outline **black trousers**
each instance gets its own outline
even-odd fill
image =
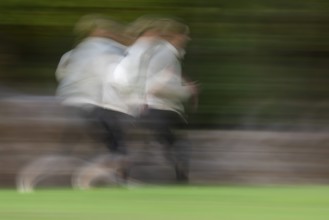
[[[96,113],[98,107],[93,105],[87,105],[83,107],[73,106],[63,106],[63,110],[64,110],[67,116],[68,120],[61,135],[61,140],[59,141],[63,144],[63,153],[72,153],[77,145],[81,140],[82,137],[86,135],[97,141],[99,141],[101,131],[101,127],[98,119]],[[70,147],[68,149],[67,144],[70,143]]]
[[[184,182],[188,181],[189,165],[189,156],[190,152],[189,145],[185,140],[174,133],[174,129],[185,129],[187,126],[187,124],[181,116],[177,113],[173,111],[153,109],[148,109],[142,119],[143,123],[153,134],[159,143],[160,142],[165,148],[165,153],[167,158],[174,166],[176,174],[176,180],[179,182]]]
[[[119,154],[123,155],[127,154],[127,149],[125,139],[126,138],[125,131],[128,126],[132,123],[133,119],[130,115],[116,111],[111,110],[102,108],[98,108],[96,114],[99,121],[103,130],[102,140],[105,144],[109,151],[114,154]]]

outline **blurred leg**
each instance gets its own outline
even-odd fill
[[[99,140],[100,126],[96,114],[96,107],[90,105],[90,108],[74,107],[70,107],[66,106],[65,109],[68,119],[60,137],[60,143],[63,144],[63,149],[61,153],[71,154],[75,148],[84,136],[87,135],[94,139]]]
[[[170,162],[174,166],[176,177],[177,182],[182,183],[188,181],[189,165],[189,148],[188,144],[183,144],[182,140],[177,140],[177,136],[173,133],[173,129],[178,127],[184,125],[185,123],[177,113],[172,111],[167,111],[152,109],[148,111],[147,121],[150,130],[154,132],[157,139],[160,143],[164,145],[165,151],[165,156]]]
[[[107,148],[111,153],[116,154],[121,154],[125,155],[127,152],[125,141],[125,138],[124,123],[129,120],[129,116],[119,112],[117,112],[110,110],[105,109],[101,109],[99,113],[99,117],[103,128],[104,130],[103,140]]]

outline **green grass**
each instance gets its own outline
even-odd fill
[[[56,189],[50,190],[42,189],[30,194],[21,194],[13,190],[0,190],[0,220],[53,220],[57,219],[64,220],[95,220],[102,219],[125,220],[131,219],[148,220],[237,220],[329,220],[329,187],[191,187],[148,187],[128,189],[118,188],[97,189],[86,191],[79,191],[68,189]]]

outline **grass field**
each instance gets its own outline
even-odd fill
[[[12,190],[0,190],[0,220],[95,220],[102,219],[125,220],[131,219],[148,220],[237,220],[329,220],[329,187],[219,187],[200,187],[190,186],[188,187],[144,187],[128,189],[122,188],[95,189],[87,191],[78,191],[70,189],[41,189],[31,194],[22,194]]]

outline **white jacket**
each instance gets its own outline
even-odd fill
[[[106,85],[104,88],[104,95],[103,99],[104,107],[116,110],[119,110],[128,114],[135,116],[139,115],[143,105],[145,104],[146,69],[147,69],[148,63],[152,55],[154,47],[156,44],[153,38],[146,37],[142,37],[135,42],[132,46],[127,49],[127,54],[115,68],[112,74],[107,74]]]
[[[63,55],[56,71],[56,76],[59,82],[59,85],[57,91],[57,95],[64,105],[83,106],[89,104],[101,106],[103,88],[105,75],[110,72],[123,56],[125,50],[124,46],[112,40],[104,38],[94,37],[87,38],[79,44],[72,50]]]
[[[184,107],[183,102],[187,100],[192,94],[190,88],[186,84],[182,77],[181,64],[179,59],[181,55],[177,49],[169,43],[164,40],[161,44],[161,49],[158,49],[156,55],[155,53],[150,61],[147,71],[146,92],[146,102],[149,108],[174,111],[182,115],[184,111]]]

